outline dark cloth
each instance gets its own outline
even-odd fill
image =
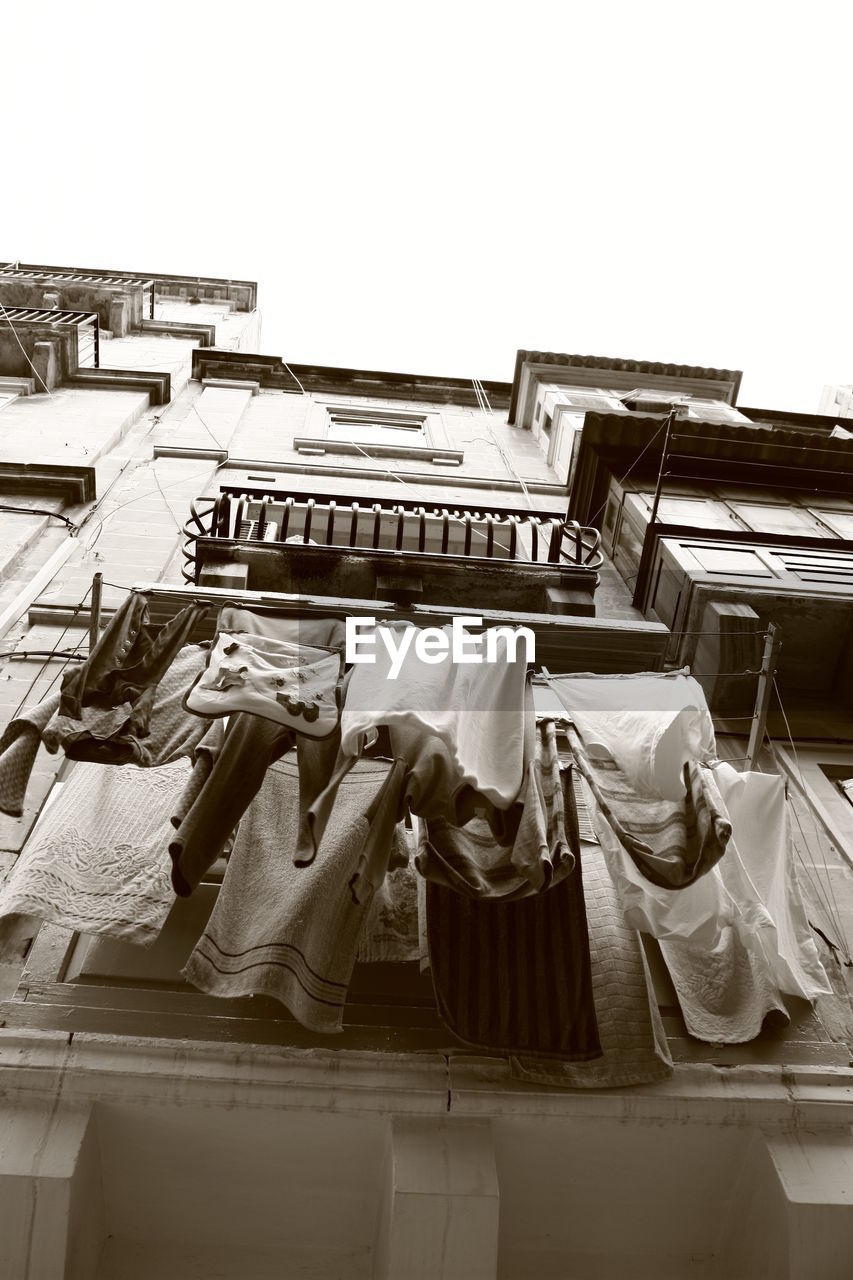
[[[557,1056],[567,1060],[584,1061],[601,1056],[592,988],[589,943],[579,861],[571,875],[543,894],[513,902],[475,901],[429,881],[426,887],[427,933],[432,977],[438,1009],[448,1028],[465,1043],[490,1051]]]
[[[185,645],[180,649],[157,683],[134,700],[122,700],[114,706],[84,704],[79,717],[59,714],[60,695],[55,693],[38,705],[21,712],[7,728],[0,741],[0,811],[21,816],[30,775],[40,744],[53,754],[63,750],[68,759],[110,765],[135,765],[146,769],[167,764],[183,757],[195,758],[196,749],[209,730],[210,722],[183,709],[183,698],[206,664],[208,654],[207,645]]]
[[[677,802],[639,795],[614,760],[590,759],[574,728],[568,726],[567,734],[577,764],[587,781],[597,804],[627,854],[651,883],[666,889],[686,888],[710,870],[724,856],[732,831],[731,824],[710,793],[699,765],[691,762],[684,766],[685,800]]]
[[[466,1043],[491,1051],[557,1056],[568,1061],[586,1061],[601,1056],[593,992],[589,941],[580,858],[571,873],[547,891],[516,901],[476,900],[429,881],[426,886],[427,935],[434,989],[439,1012],[450,1030]]]
[[[84,705],[114,707],[126,702],[134,704],[136,732],[144,732],[153,702],[153,691],[181,649],[188,641],[195,626],[210,608],[207,604],[191,603],[161,628],[152,626],[149,620],[149,601],[146,593],[133,591],[120,607],[99,639],[86,662],[64,673],[61,688],[59,715],[80,719]]]
[[[167,764],[180,758],[194,758],[196,749],[209,730],[210,722],[185,710],[183,704],[186,693],[205,666],[209,648],[203,644],[183,646],[156,686],[145,694],[145,715],[139,715],[139,700],[102,711],[95,706],[83,706],[81,719],[58,716],[44,730],[43,741],[48,750],[54,752],[63,748],[68,759],[114,765],[131,764],[146,768]]]

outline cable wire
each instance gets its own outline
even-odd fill
[[[70,519],[63,514],[39,507],[21,507],[9,504],[0,504],[0,511],[11,513],[18,513],[38,515],[42,515],[62,521],[70,528],[76,532],[78,526]]]
[[[773,687],[779,704],[798,777],[799,785],[812,821],[816,845],[819,847],[821,842],[817,817],[812,799],[805,781],[789,722],[784,706],[776,677],[773,675]],[[847,963],[851,963],[851,958],[832,881],[827,869],[828,898],[831,898],[834,911],[828,910],[828,914],[843,941],[843,949]],[[796,811],[792,806],[793,811],[804,840],[805,848],[809,848]],[[819,863],[812,863],[815,873],[819,880]]]

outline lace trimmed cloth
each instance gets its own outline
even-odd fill
[[[28,915],[82,933],[104,935],[149,946],[158,935],[174,902],[167,848],[175,799],[187,782],[191,767],[188,759],[151,769],[106,767],[91,763],[78,763],[46,808],[0,891],[0,937],[16,928],[15,916]]]

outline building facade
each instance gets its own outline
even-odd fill
[[[177,900],[159,937],[147,948],[21,917],[3,933],[0,1056],[4,1142],[0,1148],[0,1275],[18,1278],[305,1277],[847,1277],[853,1256],[853,1182],[850,955],[853,932],[853,803],[840,783],[853,777],[853,456],[837,407],[815,416],[738,406],[739,372],[521,350],[510,383],[298,364],[261,353],[255,283],[7,262],[0,265],[0,639],[0,719],[56,690],[70,653],[82,653],[135,585],[150,586],[152,617],[164,623],[189,599],[275,604],[299,616],[403,618],[440,626],[458,612],[532,628],[538,663],[553,673],[625,674],[691,667],[709,699],[721,758],[785,774],[796,868],[812,931],[833,990],[813,1005],[791,998],[787,1026],[769,1025],[745,1044],[710,1044],[689,1035],[658,942],[643,937],[649,981],[674,1066],[668,1078],[624,1088],[565,1088],[518,1079],[508,1056],[466,1048],[440,1021],[429,976],[416,964],[357,964],[341,1036],[312,1033],[269,997],[220,1000],[193,989],[180,972],[216,901],[225,868],[218,861],[191,898]],[[10,874],[69,763],[39,750],[21,818],[0,817],[0,870]]]

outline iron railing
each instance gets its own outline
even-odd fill
[[[518,562],[527,565],[568,566],[595,572],[603,563],[598,529],[582,527],[558,514],[503,508],[491,510],[385,501],[361,502],[348,498],[279,497],[224,493],[214,497],[201,497],[191,503],[190,516],[184,528],[182,577],[190,583],[197,578],[196,541],[203,536],[282,546],[289,543],[378,551],[404,552]]]
[[[0,320],[6,320],[12,324],[43,324],[53,327],[63,325],[73,325],[77,328],[78,368],[99,368],[100,346],[100,328],[98,315],[94,312],[75,311],[56,308],[38,308],[3,306],[0,312]]]
[[[78,284],[120,286],[126,289],[141,288],[143,293],[143,312],[154,319],[155,280],[148,278],[137,278],[122,274],[102,273],[21,266],[9,262],[0,266],[0,276],[21,279],[57,280]]]

